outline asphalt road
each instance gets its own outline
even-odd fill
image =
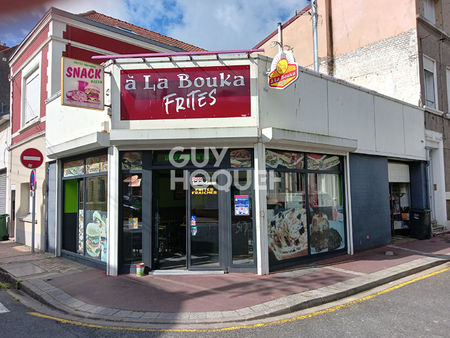
[[[93,328],[77,325],[60,323],[53,320],[34,317],[27,313],[31,311],[4,291],[0,291],[0,301],[10,312],[0,313],[0,337],[138,337],[316,337],[450,337],[450,270],[427,278],[413,283],[392,291],[329,313],[316,315],[308,318],[282,324],[269,324],[258,328],[246,329],[239,329],[222,332],[142,332]]]

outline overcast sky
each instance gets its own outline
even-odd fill
[[[209,50],[247,49],[252,47],[275,29],[278,22],[284,22],[295,14],[295,10],[302,10],[307,4],[307,0],[286,0],[282,1],[264,0],[96,0],[42,0],[40,5],[34,5],[40,0],[18,0],[25,3],[22,7],[17,7],[14,1],[9,1],[9,5],[0,5],[0,41],[10,46],[20,43],[47,10],[52,6],[77,14],[92,10],[114,17]]]

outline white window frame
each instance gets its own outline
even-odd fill
[[[423,78],[424,88],[423,86],[424,96],[425,100],[424,105],[426,105],[426,95],[427,95],[426,91],[426,87],[425,70],[432,73],[433,74],[434,86],[434,97],[435,107],[429,107],[436,110],[439,110],[438,93],[437,79],[436,64],[435,60],[425,55],[423,57]]]
[[[436,1],[434,0],[424,0],[423,2],[424,10],[423,15],[425,19],[433,24],[436,24]]]
[[[41,67],[41,53],[39,53],[22,69],[21,94],[21,129],[27,128],[27,127],[39,122],[40,120],[40,115],[41,93],[41,76],[42,72]],[[26,89],[28,81],[37,76],[39,80],[38,93],[39,102],[37,115],[28,121],[25,120],[26,114]]]

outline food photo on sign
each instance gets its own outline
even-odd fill
[[[66,105],[103,110],[104,106],[104,74],[103,67],[99,65],[69,58],[63,56],[62,61],[62,96],[61,94],[62,105]]]

